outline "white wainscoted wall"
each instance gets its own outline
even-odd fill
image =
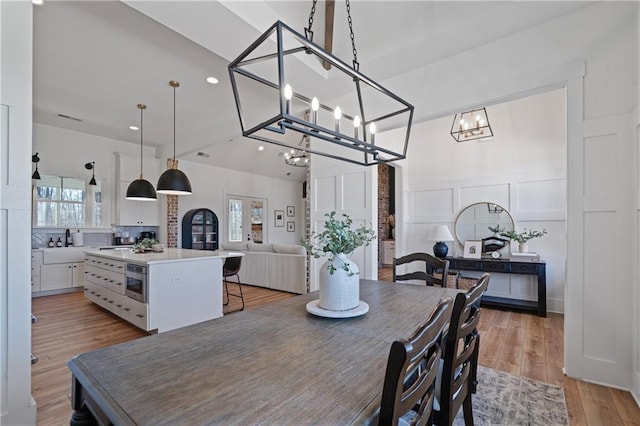
[[[408,158],[401,167],[404,181],[402,199],[404,215],[403,232],[396,246],[396,256],[416,251],[432,252],[434,241],[427,240],[429,232],[435,225],[446,224],[454,232],[454,222],[457,215],[463,208],[476,202],[495,202],[508,209],[515,221],[516,229],[520,230],[524,228],[547,229],[547,236],[529,241],[529,249],[539,253],[547,265],[547,302],[549,311],[563,312],[566,245],[566,106],[564,88],[487,108],[494,135],[491,140],[456,143],[449,133],[454,116],[417,124],[413,128]],[[496,296],[533,300],[537,298],[535,277],[493,273],[488,292]],[[462,255],[462,247],[453,242],[448,244],[451,255]]]

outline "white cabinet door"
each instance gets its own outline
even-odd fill
[[[119,218],[118,225],[125,226],[159,226],[160,222],[159,206],[158,201],[134,201],[126,199],[126,192],[130,182],[120,181],[120,197],[118,201],[119,205]]]
[[[55,290],[60,289],[71,288],[73,280],[73,263],[61,263],[59,264],[46,264],[41,266],[41,291]]]
[[[84,266],[84,262],[74,262],[72,265],[72,287],[84,287],[84,272],[85,268]]]

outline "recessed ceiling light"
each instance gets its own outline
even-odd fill
[[[44,1],[45,0],[32,0],[32,4],[40,6],[43,5]]]
[[[219,82],[220,81],[216,78],[212,76],[211,76],[207,78],[206,81],[211,84],[218,84]]]
[[[264,150],[264,146],[260,145],[258,148],[259,151],[263,151]]]
[[[129,126],[129,129],[136,131],[139,130],[139,127],[134,125],[130,125],[132,126]]]

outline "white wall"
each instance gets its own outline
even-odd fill
[[[298,244],[303,234],[304,223],[303,218],[304,210],[301,183],[257,175],[180,160],[179,167],[191,180],[193,195],[179,197],[179,221],[188,209],[204,207],[211,209],[217,214],[220,221],[223,241],[226,241],[226,220],[224,204],[224,194],[253,196],[267,199],[266,220],[268,242]],[[90,172],[83,167],[87,161],[96,161],[96,179],[102,179],[106,202],[111,202],[115,176],[115,152],[135,157],[139,157],[139,145],[41,124],[33,123],[33,151],[40,153],[39,171],[43,174],[90,178]],[[284,210],[291,205],[295,206],[295,218],[286,217],[284,221],[295,221],[295,232],[287,232],[286,227],[274,227],[273,210]],[[158,207],[161,211],[160,240],[166,242],[166,196],[158,194]],[[144,159],[155,158],[155,150],[150,147],[144,147]],[[166,161],[158,159],[161,169],[154,174],[159,175],[164,169]],[[152,175],[149,162],[144,165],[145,174]],[[181,240],[181,230],[179,230],[179,243]],[[112,223],[105,218],[105,223]]]
[[[221,243],[228,241],[228,232],[226,227],[228,222],[227,209],[225,203],[225,195],[231,195],[263,198],[267,200],[265,212],[265,222],[267,231],[265,243],[276,243],[299,244],[304,234],[304,207],[302,195],[302,183],[256,175],[239,171],[210,166],[188,161],[179,160],[179,169],[186,173],[192,185],[193,195],[179,197],[179,221],[188,210],[196,208],[208,208],[215,212],[220,222]],[[286,206],[295,206],[295,217],[285,217],[285,227],[274,227],[274,210],[282,210],[286,213]],[[161,220],[166,224],[166,196],[159,197],[164,210]],[[295,221],[295,232],[287,232],[286,221]],[[161,226],[161,236],[165,233],[166,238],[166,226]],[[178,240],[181,245],[181,229]]]
[[[90,179],[91,171],[85,169],[84,164],[91,161],[95,161],[95,171],[96,179],[101,181],[103,192],[103,202],[107,205],[113,207],[113,201],[115,177],[115,157],[112,153],[116,152],[136,158],[140,157],[140,149],[139,145],[42,124],[33,123],[33,153],[38,152],[40,157],[39,170],[41,174]],[[113,208],[108,208],[103,211],[103,222],[107,228],[115,219]],[[143,156],[145,160],[155,158],[155,149],[144,146]],[[146,162],[144,166],[145,174],[150,171],[150,163]],[[160,175],[157,170],[153,175]]]
[[[427,107],[419,112],[419,117],[452,115],[470,106],[494,104],[506,99],[513,99],[549,86],[568,86],[568,90],[567,225],[567,277],[565,309],[565,367],[569,376],[625,388],[631,388],[633,341],[638,339],[625,325],[633,320],[632,312],[638,309],[637,302],[621,295],[633,293],[632,279],[638,243],[629,238],[618,238],[623,235],[635,235],[636,224],[631,218],[631,204],[627,201],[636,195],[629,188],[625,173],[637,172],[638,162],[630,143],[631,132],[618,127],[613,135],[618,150],[606,159],[612,164],[619,163],[608,177],[610,199],[609,208],[617,213],[618,219],[610,223],[612,232],[597,232],[601,227],[586,228],[583,224],[587,213],[583,198],[584,183],[605,174],[603,168],[583,160],[584,130],[598,119],[611,117],[620,124],[638,106],[638,51],[637,46],[638,6],[636,2],[604,2],[596,3],[577,12],[478,48],[471,52],[465,52],[383,83],[389,87],[406,84]],[[586,278],[591,278],[589,266],[603,263],[593,246],[617,248],[614,272],[609,278],[612,297],[586,299],[584,293],[602,284],[593,279],[594,286],[588,290]],[[601,318],[607,318],[606,326],[594,328],[588,325],[595,309]],[[589,352],[589,348],[611,348],[606,354]],[[424,85],[416,87],[415,81],[423,81]],[[612,328],[621,332],[612,334]]]
[[[31,346],[30,301],[30,238],[25,237],[30,234],[30,173],[32,102],[32,3],[27,1],[17,2],[0,2],[1,74],[0,102],[2,106],[2,124],[0,128],[0,269],[0,352],[0,424],[9,426],[35,424],[36,418],[36,403],[31,397],[31,379],[30,350]]]
[[[564,89],[549,92],[489,107],[487,112],[494,134],[492,140],[457,143],[449,134],[454,116],[445,117],[413,126],[407,159],[404,163],[403,220],[403,231],[396,248],[397,257],[415,251],[431,252],[434,242],[427,239],[429,231],[437,224],[447,224],[453,234],[455,217],[464,207],[475,202],[489,201],[497,203],[508,209],[514,218],[518,231],[523,228],[548,229],[548,236],[530,241],[530,250],[538,252],[547,263],[547,291],[548,311],[563,312],[566,241],[565,217],[566,213],[566,106]],[[493,274],[488,293],[498,296],[537,300],[536,282],[534,278]],[[449,243],[451,255],[462,255],[462,249],[457,243]]]

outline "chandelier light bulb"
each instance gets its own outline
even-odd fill
[[[319,107],[319,102],[317,98],[318,97],[313,97],[311,104],[312,112],[312,116],[313,124],[317,124],[317,120]]]
[[[284,90],[284,95],[286,100],[290,101],[292,98],[293,93],[292,91],[292,87],[288,84],[286,84]]]
[[[369,128],[369,129],[371,136],[371,142],[372,144],[375,143],[375,137],[376,127],[374,122],[371,122]]]
[[[361,121],[361,120],[358,114],[354,118],[353,122],[354,128],[354,138],[357,139],[358,139],[358,128],[360,127]]]
[[[293,94],[291,86],[288,84],[286,84],[284,90],[284,95],[286,100],[285,111],[286,115],[290,114],[291,104],[291,99]]]
[[[342,114],[341,110],[339,106],[338,105],[334,111],[335,123],[335,132],[338,133],[340,132],[340,119]]]

